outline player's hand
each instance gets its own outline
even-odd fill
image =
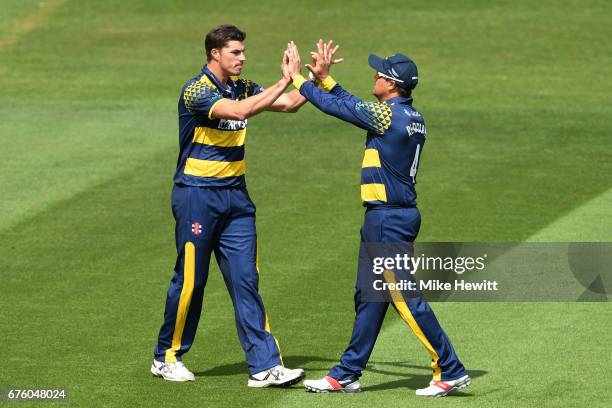
[[[299,50],[292,40],[288,45],[287,51],[288,57],[288,62],[289,72],[292,77],[301,73],[301,59],[299,54]]]
[[[331,65],[337,64],[343,62],[345,58],[333,59],[339,48],[339,45],[333,46],[333,40],[331,40],[326,43],[320,38],[317,44],[317,52],[311,52],[312,64],[307,64],[305,65],[312,73],[316,78],[322,81],[329,75]]]
[[[287,80],[290,84],[291,80],[291,74],[289,64],[289,55],[288,50],[284,50],[281,66],[282,79]]]
[[[320,80],[325,74],[325,64],[324,49],[325,45],[322,39],[318,39],[320,40],[315,44],[317,48],[317,52],[310,52],[312,60],[312,64],[304,64],[309,69],[316,79]]]

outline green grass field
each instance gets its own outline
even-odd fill
[[[185,361],[198,377],[194,384],[174,384],[152,378],[148,373],[175,256],[170,194],[177,151],[176,103],[181,85],[200,70],[204,34],[215,25],[231,22],[248,31],[246,76],[265,86],[278,79],[280,56],[288,40],[297,41],[304,57],[320,36],[338,41],[345,63],[335,67],[334,77],[357,95],[369,99],[373,73],[366,63],[368,54],[408,53],[419,64],[420,80],[414,99],[428,122],[428,140],[420,165],[418,189],[423,220],[420,241],[520,242],[525,241],[612,241],[612,79],[608,74],[612,61],[609,45],[611,4],[605,1],[487,1],[418,3],[261,1],[227,4],[196,1],[145,1],[3,0],[0,15],[0,232],[1,311],[0,387],[68,387],[72,406],[281,406],[517,406],[609,407],[610,356],[612,307],[607,303],[434,303],[433,307],[475,381],[466,391],[442,400],[418,400],[413,391],[429,382],[428,354],[396,314],[389,313],[358,395],[313,395],[301,388],[255,390],[246,388],[246,367],[235,329],[230,299],[216,265],[211,269],[198,336]],[[305,367],[308,378],[319,378],[337,361],[350,336],[360,226],[363,210],[359,201],[359,179],[364,133],[306,106],[297,115],[263,114],[250,120],[247,146],[249,191],[258,207],[261,292],[288,366]]]

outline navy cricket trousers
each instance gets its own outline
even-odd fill
[[[166,300],[164,322],[160,330],[157,345],[154,351],[155,359],[164,362],[181,361],[182,355],[188,351],[193,343],[201,313],[203,296],[208,274],[211,253],[214,253],[233,303],[237,330],[241,346],[245,352],[249,372],[253,374],[282,364],[278,343],[271,334],[264,305],[258,291],[257,246],[255,219],[256,209],[245,188],[213,188],[182,186],[175,186],[172,195],[172,208],[176,223],[175,235],[178,255]]]
[[[430,353],[432,359],[433,381],[446,381],[456,379],[466,374],[465,368],[459,360],[450,341],[440,325],[428,303],[422,297],[414,298],[401,295],[399,299],[394,298],[392,304],[399,314]],[[344,380],[360,376],[368,361],[374,346],[388,308],[389,302],[366,302],[362,300],[363,275],[367,273],[373,273],[371,269],[358,271],[355,296],[355,309],[356,313],[351,340],[338,365],[332,368],[328,375],[338,380]],[[372,265],[371,255],[367,249],[367,243],[399,243],[414,242],[420,227],[420,214],[417,208],[394,208],[379,206],[366,209],[364,223],[361,230],[361,243],[359,269]]]

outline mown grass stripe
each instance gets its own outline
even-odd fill
[[[39,3],[39,9],[27,15],[15,23],[15,25],[4,36],[0,37],[0,50],[8,48],[16,44],[20,40],[22,36],[37,29],[45,24],[54,12],[65,3],[65,0],[47,0],[47,1]]]

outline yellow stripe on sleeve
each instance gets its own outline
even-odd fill
[[[433,381],[441,381],[441,370],[438,364],[439,357],[433,346],[431,344],[414,318],[403,297],[400,291],[395,289],[390,291],[391,297],[394,305],[401,318],[405,321],[413,332],[429,352],[432,358],[431,366],[433,370]],[[393,271],[385,270],[383,274],[385,280],[389,283],[397,283]]]
[[[385,186],[384,184],[377,184],[371,183],[373,184],[361,184],[361,198],[363,202],[376,201],[387,202],[387,198]]]
[[[171,347],[165,351],[165,362],[168,363],[176,362],[176,352],[180,350],[181,345],[181,341],[194,288],[195,274],[195,245],[191,242],[185,244],[183,280],[183,285],[180,296],[176,316],[175,326],[172,339]]]
[[[230,177],[237,177],[245,174],[246,166],[244,160],[240,161],[230,162],[205,160],[201,160],[193,158],[188,158],[185,165],[184,174],[202,177],[213,177],[217,178]]]
[[[381,164],[378,150],[374,149],[366,149],[364,155],[363,161],[362,164],[362,168],[371,167],[376,167],[380,168]]]
[[[222,98],[213,103],[209,110],[208,114],[208,118],[212,120],[213,119],[215,119],[212,116],[214,108],[215,108],[218,103],[224,100],[224,98]]]
[[[226,131],[204,127],[196,127],[194,133],[193,142],[215,146],[229,147],[244,146],[246,134],[246,129],[244,129],[233,131]]]

